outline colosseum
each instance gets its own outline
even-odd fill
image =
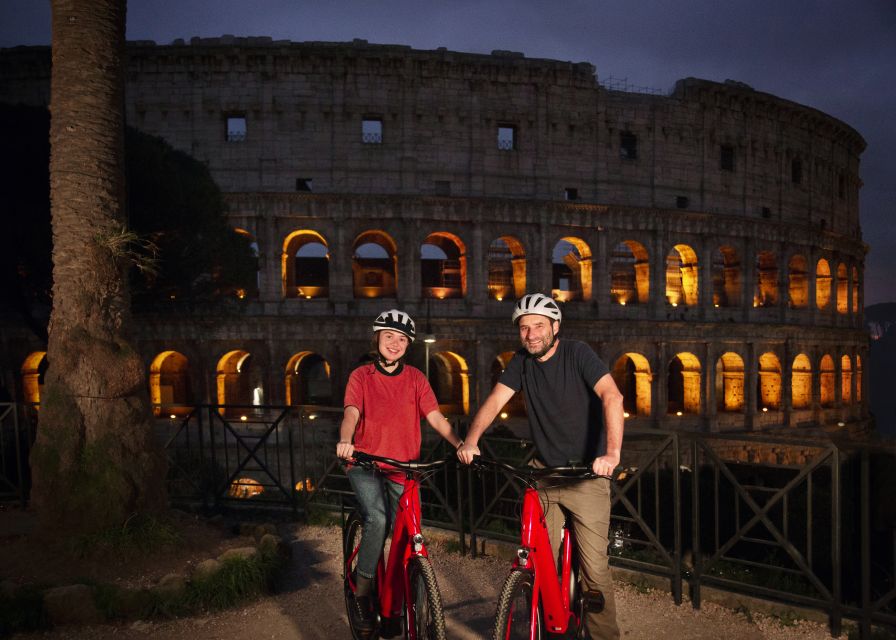
[[[510,319],[514,299],[532,290],[551,294],[564,310],[562,334],[589,342],[610,367],[624,395],[629,424],[700,431],[750,431],[789,427],[849,428],[867,423],[866,336],[862,326],[864,245],[859,222],[859,161],[866,142],[851,126],[809,107],[754,90],[743,83],[682,79],[665,96],[602,86],[593,64],[534,59],[506,50],[484,55],[366,43],[309,43],[228,37],[161,44],[129,42],[127,122],[204,161],[224,193],[233,226],[253,239],[259,258],[258,285],[239,316],[204,317],[160,312],[137,317],[138,345],[146,360],[152,400],[168,404],[340,404],[343,383],[369,347],[371,321],[383,308],[400,307],[415,316],[420,336],[410,361],[428,373],[445,413],[460,416],[474,411],[519,343]],[[49,93],[49,49],[30,46],[3,51],[0,101],[46,104]],[[34,338],[8,330],[3,367],[23,400],[39,401],[42,347]],[[513,417],[525,409],[514,401],[505,411]]]

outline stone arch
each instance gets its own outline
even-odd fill
[[[318,232],[308,229],[301,229],[289,233],[283,243],[281,266],[283,293],[284,298],[326,298],[329,294],[329,252],[327,240]]]
[[[465,245],[459,237],[449,232],[439,231],[430,234],[424,241],[421,247],[421,297],[426,298],[447,299],[445,298],[463,298],[466,294],[467,262]]]
[[[574,300],[590,301],[592,293],[592,256],[589,245],[583,240],[576,237],[569,236],[561,238],[554,246],[552,253],[552,297],[561,302],[566,302]]]
[[[234,231],[238,234],[248,238],[250,243],[250,248],[256,261],[256,283],[253,291],[247,291],[243,289],[237,289],[236,293],[238,298],[253,297],[258,297],[260,286],[261,273],[260,256],[260,250],[258,242],[252,233],[245,229],[234,226]]]
[[[397,289],[397,246],[389,234],[380,230],[369,230],[360,234],[353,242],[352,270],[353,274],[353,293],[355,298],[380,298],[395,297]]]
[[[435,366],[431,368],[430,375],[431,384],[439,403],[440,411],[445,414],[461,414],[466,415],[469,411],[469,371],[465,359],[452,351],[441,351],[432,354],[432,361]]]
[[[522,392],[517,391],[511,399],[500,411],[501,415],[507,413],[507,417],[521,417],[526,415],[526,407]],[[497,383],[501,375],[514,354],[513,350],[499,353],[492,362],[490,370],[491,378],[491,388]]]
[[[720,246],[713,252],[711,266],[713,307],[732,307],[739,306],[741,295],[741,267],[736,248],[729,246]]]
[[[852,381],[853,377],[851,360],[849,355],[844,354],[841,358],[841,399],[844,404],[852,404]]]
[[[649,363],[646,357],[636,352],[627,352],[617,359],[612,369],[611,374],[617,386],[623,395],[624,410],[629,415],[650,416],[652,404],[651,389],[652,375]]]
[[[717,406],[717,410],[721,412],[743,412],[745,403],[744,398],[745,385],[744,380],[744,365],[742,357],[738,354],[733,352],[726,352],[720,356],[716,364],[715,383]]]
[[[829,264],[827,260],[823,258],[818,260],[816,267],[816,307],[821,310],[827,309],[830,305],[832,284],[831,272]]]
[[[781,409],[782,389],[782,371],[780,361],[776,354],[772,352],[767,352],[760,355],[759,360],[757,399],[757,409],[762,411]]]
[[[811,408],[812,394],[812,373],[811,362],[806,354],[800,353],[794,359],[791,372],[791,391],[792,407],[797,410]]]
[[[246,405],[261,404],[258,391],[259,387],[253,387],[252,364],[252,355],[246,350],[234,350],[226,353],[219,359],[216,369],[216,397],[219,405],[234,405],[226,407],[222,406],[218,411],[225,417],[244,416],[248,409]]]
[[[45,374],[48,364],[45,351],[35,351],[26,356],[21,369],[23,393],[23,401],[27,404],[31,404],[38,408],[40,403]]]
[[[836,309],[839,314],[846,314],[849,310],[849,275],[848,270],[845,264],[841,262],[837,266]]]
[[[649,297],[650,275],[650,265],[648,252],[642,244],[633,240],[624,240],[615,246],[610,256],[611,302],[622,305],[633,304],[645,304]]]
[[[696,253],[690,246],[683,244],[676,244],[668,254],[666,260],[666,299],[673,306],[693,306],[697,304],[699,299],[699,266]]]
[[[701,367],[699,359],[694,355],[688,352],[682,352],[673,357],[669,364],[668,373],[668,395],[667,412],[675,415],[690,414],[699,414],[701,405]]]
[[[793,254],[788,263],[788,284],[789,306],[792,308],[804,308],[808,307],[809,295],[808,263],[804,255],[799,254]]]
[[[291,356],[287,362],[285,369],[285,389],[286,405],[302,405],[309,404],[326,405],[332,403],[331,371],[329,362],[318,354],[311,351],[302,351]]]
[[[858,268],[854,265],[851,270],[852,296],[851,307],[852,313],[857,314],[859,311],[859,281]]]
[[[187,415],[191,409],[192,396],[190,384],[189,360],[178,351],[168,350],[160,353],[154,358],[150,366],[149,379],[150,400],[153,405],[153,415]]]
[[[835,385],[836,379],[834,361],[830,355],[826,354],[822,356],[820,363],[820,402],[822,407],[828,408],[834,406],[835,400]]]
[[[753,302],[753,307],[775,307],[778,303],[778,273],[777,258],[774,252],[768,251],[761,251],[756,255],[755,274],[755,288]]]
[[[521,242],[513,236],[505,235],[495,239],[489,244],[487,259],[488,281],[488,292],[489,298],[500,301],[506,299],[518,299],[525,295],[526,289],[526,258],[525,251]]]

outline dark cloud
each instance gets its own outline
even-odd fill
[[[889,152],[896,147],[896,128],[890,123],[896,107],[896,3],[891,0],[786,0],[676,0],[554,0],[479,0],[433,1],[423,0],[332,0],[328,2],[289,0],[178,0],[130,0],[128,8],[128,39],[151,39],[163,44],[190,36],[265,35],[276,39],[345,41],[360,37],[376,43],[404,44],[428,50],[440,47],[483,54],[495,49],[521,51],[528,56],[592,62],[600,78],[625,78],[630,83],[668,92],[676,80],[690,76],[719,81],[732,78],[778,96],[819,109],[846,122],[866,138],[869,146],[862,159],[862,216],[864,237],[872,244],[866,267],[866,303],[896,301],[896,288],[889,274],[896,274],[896,230],[890,222],[890,204],[894,199],[894,165]],[[49,43],[49,3],[44,0],[4,0],[0,8],[0,46]]]

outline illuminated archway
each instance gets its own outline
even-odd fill
[[[552,295],[554,299],[563,302],[575,300],[590,301],[592,293],[592,256],[589,245],[578,237],[564,237],[556,243],[552,251]]]
[[[713,252],[711,266],[712,288],[713,303],[714,307],[731,307],[740,305],[741,291],[741,267],[736,250],[729,246],[720,246]]]
[[[466,254],[465,245],[458,236],[447,232],[435,232],[428,236],[421,247],[421,297],[443,299],[464,297],[466,293]]]
[[[701,367],[699,359],[691,353],[684,352],[678,354],[671,360],[668,370],[668,393],[667,412],[671,414],[699,414],[701,402]]]
[[[466,361],[458,354],[448,351],[441,351],[432,355],[432,361],[435,366],[430,369],[430,382],[438,400],[440,409],[443,414],[467,414],[469,410],[469,372]]]
[[[847,266],[843,263],[839,263],[837,270],[837,282],[836,309],[839,314],[846,314],[849,310],[849,276]]]
[[[831,300],[832,286],[831,270],[828,262],[824,259],[819,259],[816,266],[816,304],[818,309],[823,310],[828,308]]]
[[[219,409],[221,414],[229,417],[245,415],[248,409],[245,405],[261,404],[261,391],[260,387],[253,388],[251,373],[252,357],[249,352],[241,350],[227,352],[219,361],[216,368],[216,392],[218,405],[244,405],[224,408]]]
[[[258,242],[255,238],[249,231],[242,228],[234,227],[234,232],[249,239],[251,251],[256,262],[256,281],[254,287],[250,292],[243,289],[236,289],[236,296],[242,299],[246,297],[257,298],[260,290],[261,268],[259,259],[260,253]]]
[[[281,272],[284,297],[289,298],[297,297],[306,299],[327,297],[329,293],[329,254],[327,242],[321,234],[312,230],[304,229],[291,232],[284,240],[281,257]]]
[[[149,382],[150,396],[154,415],[187,415],[190,411],[191,396],[188,359],[182,354],[176,351],[170,350],[159,353],[150,364]]]
[[[489,298],[497,300],[512,299],[518,299],[525,295],[526,289],[526,257],[522,244],[514,236],[502,236],[492,241],[488,250],[488,292]]]
[[[766,352],[759,357],[759,368],[757,400],[757,407],[760,411],[769,410],[777,410],[781,408],[782,388],[782,371],[779,359],[773,352]]]
[[[286,402],[289,405],[315,404],[322,405],[330,404],[332,399],[330,372],[330,366],[326,359],[315,353],[307,351],[294,354],[288,361],[285,370],[285,380]]]
[[[826,353],[822,358],[820,364],[820,398],[821,406],[827,408],[833,406],[835,401],[835,386],[836,378],[833,358]]]
[[[858,270],[855,266],[851,268],[852,288],[852,313],[858,313],[859,309],[859,281]]]
[[[806,259],[803,255],[795,254],[790,259],[788,265],[788,280],[789,306],[792,308],[805,308],[808,306],[809,296],[808,264]]]
[[[673,247],[666,259],[666,299],[673,306],[683,305],[692,306],[698,304],[699,294],[699,280],[698,273],[699,267],[696,253],[689,245],[679,244]]]
[[[856,367],[855,371],[856,381],[856,402],[862,402],[862,361],[861,357],[857,353],[856,358]]]
[[[353,277],[353,292],[355,298],[372,298],[395,297],[397,289],[397,248],[395,243],[389,235],[382,231],[374,230],[362,233],[354,240],[352,265]]]
[[[807,355],[801,353],[795,357],[792,365],[791,376],[791,389],[792,405],[793,409],[807,409],[811,407],[812,387],[812,370],[810,361]]]
[[[233,498],[242,499],[249,499],[253,497],[264,493],[264,488],[259,481],[248,477],[241,477],[232,482],[228,490],[228,496]]]
[[[611,286],[610,290],[611,302],[622,305],[633,304],[643,304],[648,302],[650,278],[649,267],[649,257],[646,249],[641,243],[631,240],[627,240],[617,244],[611,253],[610,266],[610,272]]]
[[[744,367],[743,360],[739,354],[732,352],[726,352],[718,359],[716,366],[715,385],[717,410],[721,412],[742,412],[744,408]]]
[[[36,351],[27,356],[21,368],[23,391],[23,399],[26,404],[31,404],[36,407],[40,404],[41,392],[44,381],[44,376],[47,366],[46,351]]]
[[[762,251],[757,254],[755,269],[755,287],[753,303],[753,307],[772,307],[777,305],[778,301],[778,272],[777,259],[774,253],[769,251]]]
[[[841,399],[844,404],[852,404],[852,366],[850,357],[844,354],[841,358]]]
[[[526,415],[525,401],[521,392],[516,392],[499,413],[502,417],[506,414],[506,417],[520,417]],[[511,350],[500,354],[492,361],[490,375],[491,373],[491,389],[498,382],[501,375],[514,354]]]
[[[652,376],[647,358],[638,353],[628,352],[618,358],[613,367],[611,374],[617,386],[623,395],[624,410],[628,415],[650,416],[652,400],[651,395],[651,386]]]

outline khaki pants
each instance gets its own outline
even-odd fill
[[[558,557],[561,531],[567,512],[571,518],[580,565],[580,573],[585,589],[600,590],[605,597],[605,607],[602,613],[587,613],[585,622],[590,637],[594,640],[616,640],[621,636],[616,622],[616,610],[612,581],[607,558],[610,511],[610,483],[608,479],[601,478],[548,486],[550,480],[544,481],[539,493],[545,504],[546,523],[550,537],[554,558]]]

